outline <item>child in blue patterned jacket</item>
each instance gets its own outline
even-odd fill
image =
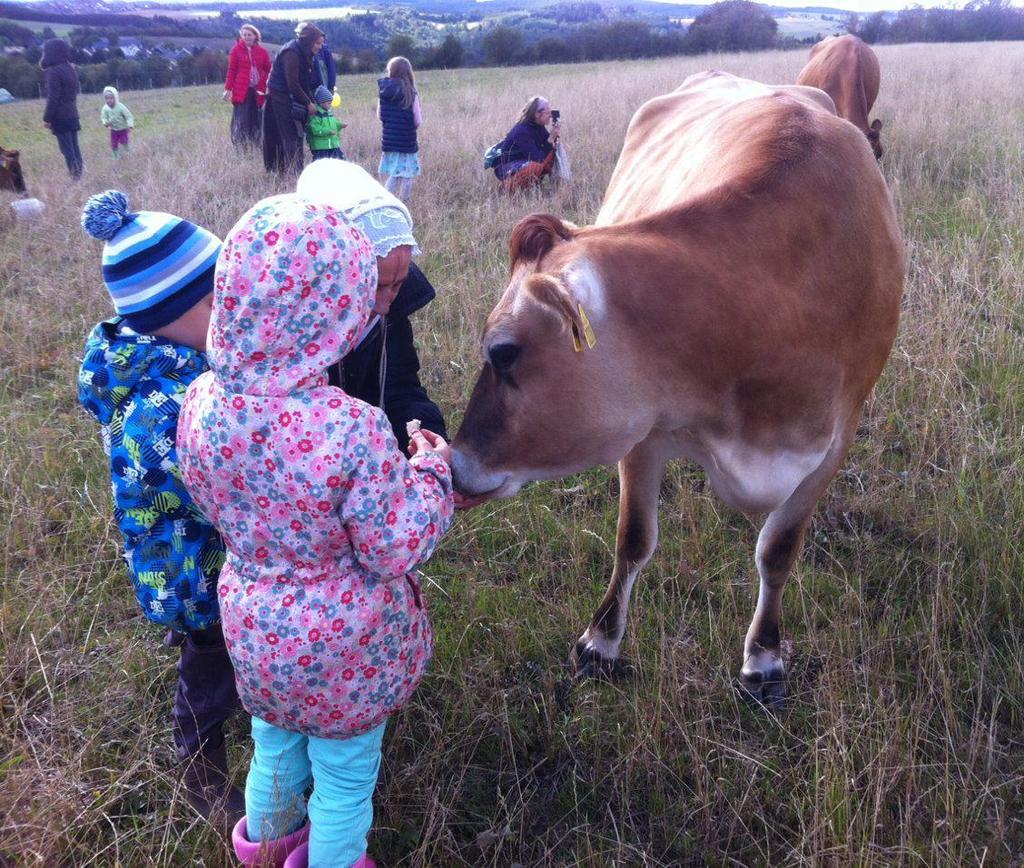
[[[118,316],[98,324],[88,337],[78,381],[79,401],[101,423],[113,487],[114,515],[124,539],[124,558],[140,605],[148,619],[168,629],[166,644],[180,647],[177,690],[173,710],[173,730],[179,758],[186,762],[183,778],[188,801],[208,819],[228,827],[244,814],[244,799],[228,777],[223,725],[238,704],[233,672],[220,625],[216,582],[225,557],[222,539],[195,506],[181,479],[176,452],[178,413],[188,385],[208,368],[204,354],[212,304],[214,267],[222,242],[207,230],[172,215],[155,212],[129,213],[127,197],[116,190],[90,197],[81,218],[88,234],[105,241],[101,271]]]

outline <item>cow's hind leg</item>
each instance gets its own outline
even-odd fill
[[[788,499],[768,515],[759,535],[756,547],[755,558],[759,579],[757,606],[746,636],[740,682],[747,693],[767,706],[773,707],[781,704],[785,695],[785,668],[781,652],[780,622],[784,586],[802,546],[805,533],[818,500],[837,470],[847,451],[845,446],[830,451],[821,464],[802,482]]]
[[[577,641],[571,656],[571,662],[578,675],[587,677],[615,673],[621,643],[624,636],[630,594],[637,575],[653,554],[657,541],[657,513],[660,484],[667,458],[661,444],[651,438],[633,448],[619,464],[620,496],[615,562],[609,586],[587,629]]]

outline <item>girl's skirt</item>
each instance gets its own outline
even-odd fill
[[[379,168],[379,175],[384,176],[402,178],[417,178],[420,174],[420,166],[418,153],[384,152],[381,158]]]

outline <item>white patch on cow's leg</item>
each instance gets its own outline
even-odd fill
[[[639,572],[653,554],[657,541],[657,497],[667,455],[662,441],[649,438],[633,448],[619,464],[620,498],[615,563],[608,589],[589,626],[574,646],[571,661],[579,675],[594,675],[614,668],[625,632],[630,595]]]
[[[612,661],[618,658],[622,637],[612,640],[602,635],[592,627],[588,628],[577,641],[576,653],[579,660],[583,655],[594,656],[603,661]]]
[[[596,664],[609,664],[618,659],[621,645],[623,641],[631,591],[642,565],[638,563],[631,565],[626,574],[625,578],[619,581],[614,576],[605,598],[594,617],[592,622],[577,641],[574,654],[577,668],[589,662]]]

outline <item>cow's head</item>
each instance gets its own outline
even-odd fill
[[[875,119],[871,124],[869,129],[865,132],[877,160],[882,158],[883,150],[880,141],[880,130],[883,122],[879,119]]]
[[[633,413],[621,396],[637,392],[636,376],[619,314],[610,297],[593,246],[603,230],[579,229],[553,216],[540,214],[526,217],[515,226],[510,240],[511,282],[486,322],[481,343],[484,363],[452,449],[456,485],[462,493],[509,497],[528,481],[561,477],[597,464],[618,461],[651,425],[642,414]]]

